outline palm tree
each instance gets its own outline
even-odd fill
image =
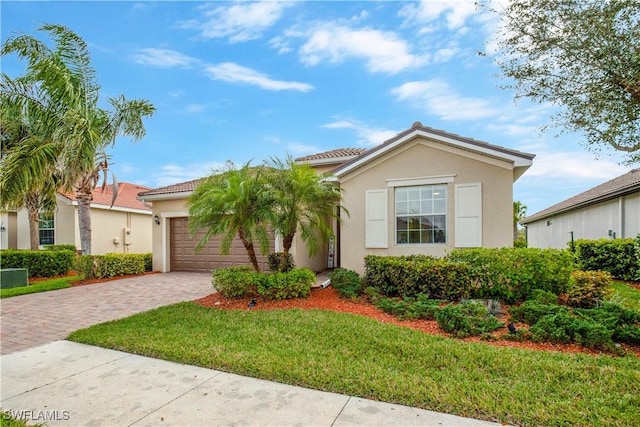
[[[231,244],[236,235],[242,241],[251,263],[255,271],[260,271],[254,246],[254,240],[259,243],[262,254],[266,254],[268,250],[269,240],[267,229],[267,223],[271,206],[263,179],[264,170],[260,167],[251,167],[249,162],[239,169],[234,168],[223,172],[214,173],[199,184],[189,198],[189,229],[192,234],[201,229],[206,229],[205,233],[196,246],[196,250],[201,250],[213,235],[223,235],[220,248],[221,254],[225,255],[229,253]]]
[[[313,168],[306,164],[297,164],[292,157],[288,156],[286,160],[272,158],[268,165],[270,169],[268,184],[270,196],[273,200],[272,207],[271,223],[275,232],[282,236],[283,250],[280,268],[284,267],[295,236],[298,231],[308,250],[309,256],[316,254],[324,240],[333,234],[332,226],[332,219],[339,219],[339,210],[348,211],[340,205],[342,191],[340,187],[319,177]]]
[[[2,54],[15,54],[28,61],[27,74],[22,78],[14,80],[3,74],[1,84],[3,102],[8,102],[33,113],[43,128],[50,147],[50,156],[45,163],[33,163],[30,156],[21,159],[21,167],[30,170],[34,176],[47,174],[53,167],[62,173],[62,189],[76,191],[82,253],[91,254],[91,232],[90,203],[100,172],[106,173],[108,166],[105,150],[114,145],[118,136],[127,135],[138,141],[146,134],[142,119],[154,113],[155,107],[146,100],[128,100],[122,95],[107,100],[112,109],[108,110],[98,107],[100,87],[97,82],[87,45],[78,35],[64,26],[56,25],[44,25],[39,29],[48,33],[55,43],[55,49],[49,49],[44,43],[29,35],[21,35],[7,39],[2,48]],[[39,147],[25,146],[22,151],[37,151]]]

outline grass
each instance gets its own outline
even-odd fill
[[[206,308],[187,301],[74,332],[68,339],[138,354],[296,385],[482,419],[522,425],[576,425],[615,426],[636,425],[640,415],[640,359],[634,356],[618,357],[536,351],[492,346],[485,343],[469,343],[428,334],[356,315],[317,310],[230,311]]]
[[[5,427],[26,427],[30,425],[26,421],[19,419],[15,418],[11,412],[7,411],[2,411],[0,414],[0,426]],[[40,427],[45,425],[39,423],[32,426],[36,427]]]
[[[9,288],[0,290],[0,298],[8,298],[27,294],[36,293],[60,289],[71,287],[71,282],[80,280],[80,276],[74,275],[72,276],[68,276],[46,280],[36,282],[36,283],[25,286],[13,288]]]
[[[636,310],[640,311],[640,290],[633,287],[623,282],[614,281],[611,286],[613,292],[609,299],[619,303],[623,306],[627,308]]]

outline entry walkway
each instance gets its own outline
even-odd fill
[[[204,297],[214,291],[210,273],[171,272],[146,275],[83,286],[73,287],[59,290],[19,296],[0,300],[0,346],[1,354],[6,354],[66,338],[72,331],[107,321],[125,317],[165,305]]]

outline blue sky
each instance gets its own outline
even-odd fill
[[[475,9],[473,0],[450,0],[362,2],[247,2],[241,1],[197,2],[193,1],[21,2],[3,0],[0,4],[2,42],[11,34],[26,33],[47,39],[37,28],[44,23],[67,25],[88,43],[104,99],[122,94],[129,98],[144,98],[156,105],[157,113],[145,122],[148,135],[136,144],[123,137],[110,152],[117,179],[155,188],[205,176],[229,160],[239,164],[252,160],[257,164],[270,157],[300,156],[338,148],[374,146],[419,121],[428,126],[536,155],[532,168],[514,184],[514,198],[527,205],[529,215],[628,171],[615,152],[603,150],[598,157],[579,144],[581,134],[541,133],[540,127],[550,124],[551,106],[513,100],[513,93],[499,88],[504,82],[490,56],[478,56],[478,51],[493,52],[496,18]],[[2,59],[2,71],[13,77],[23,73],[25,64],[8,57]]]

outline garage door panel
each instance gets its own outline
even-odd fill
[[[200,252],[195,253],[195,247],[204,234],[204,230],[191,235],[188,230],[188,221],[186,217],[170,219],[170,254],[171,271],[209,271],[219,268],[241,265],[250,265],[246,251],[241,241],[237,238],[232,241],[229,255],[220,255],[220,242],[223,236],[212,236],[207,245]],[[263,270],[268,268],[267,257],[258,255],[258,262]],[[272,237],[269,245],[270,251],[274,252],[275,241]]]

